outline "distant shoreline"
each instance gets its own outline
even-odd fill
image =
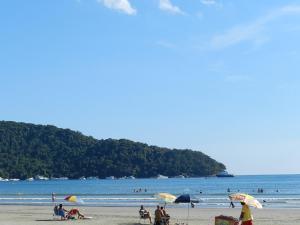
[[[0,183],[3,182],[17,182],[21,181],[22,182],[26,181],[30,182],[35,181],[55,181],[72,180],[76,181],[77,180],[83,180],[80,178],[70,178],[64,177],[63,179],[57,178],[48,178],[43,180],[42,178],[41,180],[35,179],[31,180],[16,178],[11,179],[5,178],[6,179],[5,181],[3,177],[2,180],[0,178]],[[300,174],[234,174],[234,177],[253,176],[300,176]],[[208,176],[191,176],[182,178],[176,177],[169,177],[163,178],[162,179],[194,179],[216,178],[218,176],[214,175],[210,175]],[[94,178],[89,180],[120,180],[127,179],[125,180],[130,180],[133,178],[129,178],[115,177],[113,179],[103,178]],[[161,178],[151,177],[136,177],[132,179],[140,179],[138,180],[147,179],[160,179]],[[217,178],[223,179],[227,179],[227,177],[219,177]]]
[[[273,175],[260,175],[244,176],[243,175],[230,178],[219,178],[215,177],[207,178],[187,178],[183,179],[179,178],[161,179],[127,179],[109,180],[105,179],[101,180],[97,179],[93,180],[58,180],[36,181],[18,181],[0,182],[0,204],[13,205],[53,205],[51,196],[53,192],[57,202],[64,202],[64,198],[69,195],[75,195],[83,201],[86,206],[95,206],[136,207],[141,204],[151,207],[156,205],[159,201],[155,196],[157,193],[166,192],[176,196],[187,193],[200,202],[195,205],[201,208],[228,208],[230,202],[228,196],[229,194],[239,192],[246,193],[252,195],[260,201],[265,208],[296,208],[300,207],[300,180],[298,175],[275,176]],[[173,207],[185,207],[180,205],[174,205]]]

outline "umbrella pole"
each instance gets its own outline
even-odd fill
[[[188,211],[187,224],[188,225],[189,221],[189,207],[190,203],[188,203]]]

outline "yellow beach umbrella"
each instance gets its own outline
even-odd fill
[[[261,209],[262,207],[261,203],[256,199],[252,196],[244,193],[237,193],[229,195],[229,199],[232,201],[238,201],[243,202],[248,205],[253,207]]]
[[[67,196],[64,200],[75,203],[83,203],[83,201],[76,196],[74,195],[71,195]]]
[[[173,195],[168,193],[159,193],[155,195],[156,198],[165,202],[166,203],[173,203],[175,201],[176,197],[176,196]]]

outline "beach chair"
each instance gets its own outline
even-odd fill
[[[149,217],[148,213],[145,213],[145,211],[141,210],[139,212],[139,222],[140,224],[142,219],[144,225],[146,219],[149,219]]]
[[[162,219],[162,224],[165,225],[169,225],[170,216],[163,216]]]

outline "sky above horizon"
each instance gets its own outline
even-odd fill
[[[68,0],[22,1],[10,0],[0,2],[0,88],[1,102],[0,119],[51,125],[76,130],[99,139],[114,138],[123,138],[163,147],[199,150],[226,165],[228,170],[236,174],[271,174],[300,173],[300,76],[300,1],[192,0]]]

